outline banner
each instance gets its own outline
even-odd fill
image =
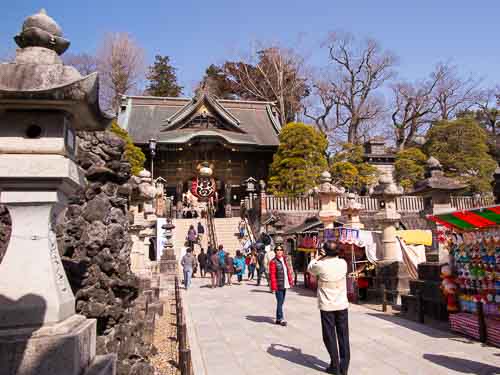
[[[325,241],[330,240],[343,243],[347,243],[351,244],[352,243],[356,244],[359,240],[359,235],[360,231],[358,229],[346,228],[338,227],[340,228],[325,229],[324,233],[324,237]]]

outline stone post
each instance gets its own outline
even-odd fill
[[[335,220],[342,215],[338,208],[337,201],[338,196],[344,193],[345,190],[336,186],[331,183],[331,175],[327,170],[321,174],[320,182],[320,186],[315,190],[319,194],[321,202],[321,209],[319,212],[319,218],[323,223],[325,229],[333,228]]]
[[[172,232],[175,227],[172,223],[172,219],[168,218],[166,224],[161,227],[165,230],[165,237],[166,239],[160,261],[160,297],[165,295],[168,291],[173,285],[173,280],[177,272],[177,261],[173,244],[172,239],[173,234]]]
[[[263,215],[267,213],[267,209],[266,192],[266,183],[262,180],[259,181],[260,191],[260,207],[261,217],[263,217]]]
[[[74,68],[63,65],[60,55],[68,48],[70,42],[63,38],[60,26],[42,10],[25,20],[22,32],[14,38],[19,47],[14,63],[0,64],[0,201],[8,207],[12,220],[12,235],[0,267],[0,373],[8,375],[50,375],[113,374],[115,365],[114,356],[96,357],[96,321],[75,314],[75,300],[62,264],[55,232],[58,214],[71,196],[85,181],[83,171],[75,164],[76,130],[104,130],[111,120],[98,107],[97,74],[82,77]]]
[[[342,216],[345,217],[345,226],[350,228],[357,229],[363,229],[365,225],[361,223],[359,215],[360,211],[364,209],[363,205],[357,201],[357,196],[353,193],[349,193],[347,196],[347,202],[346,206],[342,207],[341,210]]]
[[[399,221],[401,217],[396,208],[396,199],[403,194],[404,191],[402,187],[395,184],[390,177],[384,175],[380,177],[379,182],[373,189],[372,196],[378,198],[379,202],[379,212],[375,213],[375,218],[382,228],[383,257],[377,264],[377,277],[379,284],[383,284],[389,293],[389,297],[399,303],[400,299],[400,294],[407,292],[409,288],[409,276],[407,268],[402,260],[402,256],[396,236],[396,225]]]

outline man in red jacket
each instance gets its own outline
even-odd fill
[[[282,246],[278,245],[275,250],[275,256],[269,264],[269,270],[271,285],[271,290],[275,292],[277,302],[276,317],[276,324],[286,326],[287,324],[283,316],[283,306],[286,294],[286,289],[293,287],[293,281],[292,270],[284,256],[284,250]]]

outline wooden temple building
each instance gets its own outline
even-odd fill
[[[153,157],[153,174],[155,179],[161,177],[166,180],[166,192],[168,196],[174,196],[176,201],[182,198],[182,194],[192,189],[193,182],[197,179],[201,164],[209,165],[213,172],[212,176],[223,212],[228,203],[237,208],[246,194],[244,181],[251,177],[258,181],[262,180],[267,181],[270,164],[279,144],[278,136],[281,128],[279,118],[273,103],[267,102],[216,99],[207,92],[201,92],[196,98],[181,98],[138,96],[123,96],[118,118],[119,125],[128,132],[135,144],[142,148],[148,159],[145,165],[150,166],[152,154],[149,149],[150,140],[156,140],[156,151]]]

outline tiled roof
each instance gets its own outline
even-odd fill
[[[233,144],[243,144],[259,146],[278,146],[279,142],[278,136],[281,128],[272,103],[266,102],[213,99],[218,112],[227,113],[227,116],[222,116],[223,120],[227,118],[231,126],[236,124],[241,131],[235,131],[219,129],[179,129],[174,126],[170,131],[168,119],[172,121],[178,119],[195,106],[193,100],[189,98],[171,98],[136,96],[124,97],[124,104],[118,118],[118,122],[122,128],[127,129],[135,144],[145,144],[153,137],[161,143],[187,142],[198,136],[202,137],[206,136],[221,137],[227,142]]]

